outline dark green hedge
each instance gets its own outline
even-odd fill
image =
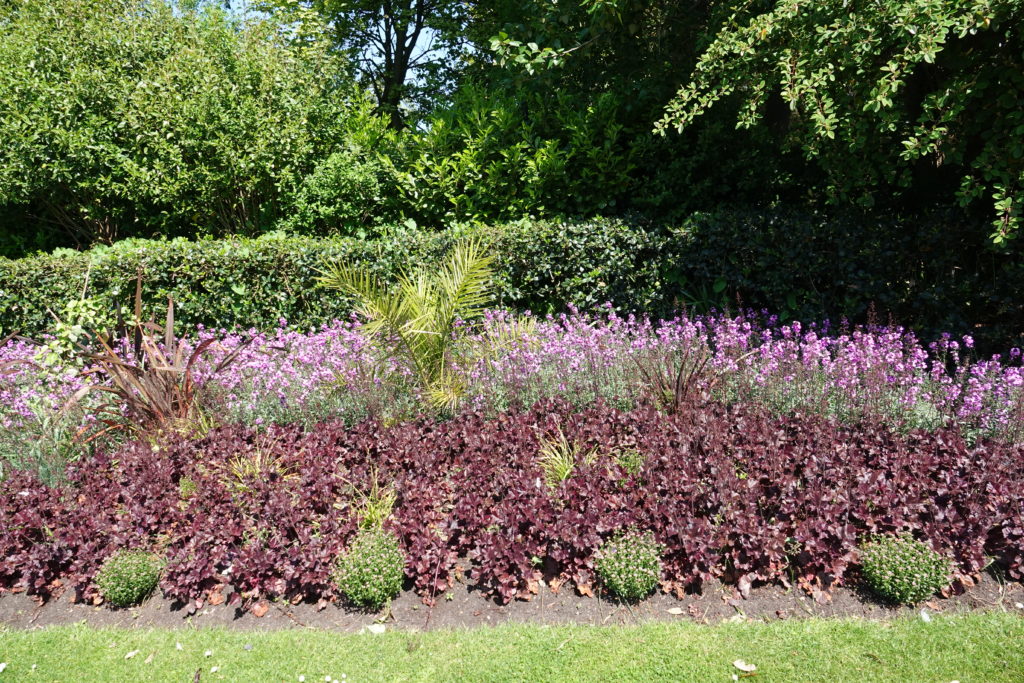
[[[774,312],[804,320],[846,316],[855,321],[865,321],[873,310],[880,322],[894,321],[914,328],[929,338],[943,331],[971,333],[1000,347],[1020,341],[1024,332],[1024,305],[1018,291],[1024,279],[1024,250],[1019,243],[1005,248],[993,247],[988,238],[989,226],[982,220],[970,220],[958,212],[942,210],[909,217],[849,214],[829,215],[804,211],[775,209],[758,212],[734,211],[694,216],[681,231],[687,244],[681,250],[688,262],[680,268],[693,282],[724,280],[735,308],[737,294],[744,306],[766,307]]]
[[[130,240],[83,253],[63,251],[13,261],[0,259],[0,327],[36,335],[52,322],[47,307],[57,311],[87,288],[88,295],[109,302],[129,303],[137,270],[143,271],[147,299],[154,310],[170,294],[178,304],[177,319],[181,325],[270,328],[283,318],[300,327],[314,326],[349,313],[349,302],[314,286],[318,267],[324,258],[348,258],[367,264],[386,280],[406,268],[432,264],[460,235],[480,234],[493,243],[498,262],[497,300],[502,305],[544,313],[563,310],[569,302],[588,309],[611,300],[624,309],[663,315],[685,305],[695,309],[754,307],[805,320],[844,316],[863,322],[873,308],[883,323],[890,317],[929,336],[943,330],[974,334],[999,346],[1016,343],[1024,326],[1024,314],[1016,289],[1024,274],[1019,251],[996,251],[987,244],[984,222],[971,226],[954,213],[911,220],[846,215],[826,217],[812,212],[765,209],[696,214],[682,225],[670,227],[637,220],[599,219],[578,222],[520,221],[497,226],[458,227],[439,232],[408,228],[391,228],[379,239],[283,237],[274,234],[256,239],[146,241]]]
[[[127,240],[86,252],[62,251],[15,260],[0,260],[0,329],[34,335],[50,326],[53,319],[47,309],[58,313],[68,300],[83,295],[101,299],[105,305],[130,304],[137,272],[142,271],[148,314],[158,311],[169,295],[176,301],[176,321],[183,327],[198,324],[217,327],[274,327],[282,318],[299,327],[314,326],[349,313],[349,302],[335,293],[316,288],[315,279],[323,259],[345,258],[369,266],[387,281],[403,270],[435,262],[457,237],[477,233],[492,243],[499,257],[497,299],[499,304],[545,312],[562,309],[567,302],[587,307],[609,300],[634,301],[642,307],[654,302],[659,294],[657,251],[664,241],[658,233],[622,221],[600,220],[568,224],[523,221],[497,227],[458,227],[440,232],[394,227],[379,239],[286,237],[278,235],[218,240]]]

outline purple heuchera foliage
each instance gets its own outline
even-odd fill
[[[168,558],[161,586],[167,595],[184,600],[200,599],[224,584],[234,584],[241,599],[330,597],[330,566],[357,528],[362,497],[374,481],[393,488],[398,500],[385,526],[396,533],[408,557],[407,576],[426,599],[446,591],[459,572],[502,602],[526,596],[538,578],[562,578],[586,590],[594,581],[594,554],[602,541],[629,526],[652,531],[665,548],[663,589],[683,592],[715,577],[745,593],[757,582],[796,583],[813,592],[847,581],[859,541],[866,535],[910,531],[954,559],[960,576],[978,574],[993,556],[1015,580],[1024,576],[1024,447],[983,440],[970,447],[956,430],[916,431],[902,436],[873,421],[847,427],[814,415],[777,416],[763,407],[714,403],[692,404],[672,416],[645,405],[624,413],[600,403],[581,411],[561,400],[494,417],[470,412],[448,421],[417,420],[388,427],[372,420],[350,427],[336,421],[305,431],[297,427],[223,427],[198,441],[176,436],[157,446],[139,442],[70,466],[67,485],[50,489],[28,474],[15,473],[0,484],[0,587],[46,596],[62,584],[88,599],[93,593],[92,578],[105,557],[120,547],[146,547]],[[572,475],[553,489],[546,484],[540,456],[541,440],[557,432],[581,447]],[[640,469],[627,472],[620,456],[634,450],[641,456]]]

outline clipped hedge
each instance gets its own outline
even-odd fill
[[[405,227],[388,229],[381,238],[366,240],[346,237],[320,238],[287,236],[275,233],[258,238],[187,240],[127,240],[86,252],[67,250],[15,260],[0,260],[0,330],[36,334],[48,328],[54,320],[47,309],[59,312],[66,301],[86,295],[100,299],[104,306],[128,305],[134,293],[136,273],[142,271],[148,313],[159,313],[169,295],[176,301],[176,321],[182,329],[199,324],[209,327],[273,328],[282,318],[303,329],[349,315],[350,302],[336,293],[318,289],[315,282],[322,259],[345,258],[366,265],[386,281],[403,271],[436,262],[456,238],[477,233],[493,243],[500,263],[496,292],[497,303],[543,311],[561,310],[569,302],[586,308],[611,300],[651,304],[658,297],[658,250],[664,241],[655,233],[622,221],[600,219],[574,223],[522,221],[497,227],[456,226],[440,232]]]
[[[145,298],[151,313],[156,313],[171,295],[176,303],[176,323],[185,326],[272,328],[283,318],[298,326],[316,325],[347,314],[349,305],[334,294],[315,288],[316,271],[323,258],[350,258],[367,264],[383,276],[390,276],[406,264],[416,264],[443,251],[448,235],[404,230],[386,241],[362,241],[352,238],[323,239],[272,235],[256,238],[185,240],[126,240],[109,247],[97,247],[86,253],[63,250],[13,261],[0,261],[0,325],[6,332],[16,329],[31,335],[47,328],[53,321],[46,308],[59,311],[64,301],[81,296],[83,291],[107,305],[130,304],[138,271],[143,273]]]
[[[569,303],[587,309],[612,301],[621,308],[663,316],[684,305],[695,309],[753,307],[804,320],[846,317],[862,323],[873,308],[883,321],[889,316],[929,338],[943,331],[970,333],[1000,350],[1019,343],[1024,326],[1024,306],[1015,289],[1024,276],[1020,244],[997,252],[987,241],[988,227],[948,212],[910,219],[847,215],[828,216],[806,211],[772,208],[695,214],[678,226],[665,226],[638,219],[595,219],[577,222],[522,220],[495,226],[454,226],[441,231],[392,226],[375,239],[290,237],[275,233],[258,238],[189,241],[128,240],[82,253],[67,250],[15,260],[0,260],[0,330],[36,334],[53,323],[46,307],[57,311],[85,290],[105,304],[129,303],[137,270],[144,272],[146,297],[155,311],[169,294],[178,302],[177,321],[183,326],[274,328],[282,318],[304,329],[349,314],[349,301],[315,287],[318,266],[324,258],[349,258],[367,265],[387,281],[403,270],[433,263],[460,235],[481,234],[493,244],[498,263],[496,303],[542,313],[562,311]]]

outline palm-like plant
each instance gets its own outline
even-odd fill
[[[406,361],[432,405],[439,410],[454,411],[466,389],[463,377],[452,369],[456,323],[479,316],[490,297],[493,259],[480,241],[468,240],[457,243],[436,272],[429,273],[424,270],[402,275],[394,286],[387,286],[365,269],[345,262],[327,262],[319,279],[320,286],[340,291],[356,299],[356,312],[366,321],[364,332],[380,340],[390,356],[398,356]]]

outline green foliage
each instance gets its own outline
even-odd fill
[[[574,97],[556,92],[514,93],[466,86],[457,95],[450,106],[434,114],[427,130],[404,137],[390,163],[397,192],[396,201],[403,212],[425,223],[518,218],[525,215],[591,215],[616,211],[626,198],[639,188],[634,144],[619,119],[622,101],[615,94],[605,93]]]
[[[37,360],[44,370],[48,372],[56,368],[64,369],[78,367],[76,356],[80,346],[86,343],[90,331],[109,327],[113,322],[111,311],[105,309],[97,299],[84,297],[69,300],[55,318],[51,331],[51,337],[43,341],[37,356]]]
[[[75,243],[86,244],[140,234],[251,234],[270,229],[280,218],[289,214],[296,195],[307,205],[316,181],[305,179],[342,144],[364,146],[378,139],[386,125],[371,114],[372,104],[340,75],[344,65],[323,40],[291,45],[281,27],[269,20],[237,17],[212,6],[180,10],[168,0],[71,0],[55,3],[39,0],[17,0],[0,13],[5,38],[0,47],[0,135],[7,141],[0,153],[0,204],[13,231],[26,222],[68,234]],[[317,218],[357,220],[368,211],[363,212]],[[359,192],[338,188],[340,194]]]
[[[333,576],[335,584],[342,595],[350,602],[360,607],[377,610],[383,607],[401,590],[404,578],[405,559],[397,539],[392,533],[378,529],[366,529],[358,531],[347,549],[338,559]]]
[[[355,299],[357,313],[367,322],[362,329],[366,334],[378,337],[385,345],[393,344],[392,354],[407,362],[432,404],[441,409],[454,410],[464,391],[463,381],[452,369],[455,326],[461,321],[468,321],[480,315],[491,298],[492,258],[480,241],[468,240],[455,244],[446,258],[430,272],[425,268],[401,277],[393,288],[386,286],[368,269],[337,261],[324,263],[324,276],[318,281],[322,287],[339,291]]]
[[[378,0],[256,0],[253,4],[258,9],[272,12],[301,30],[316,31],[323,26],[334,48],[346,56],[361,84],[373,93],[379,109],[396,131],[431,110],[449,92],[462,64],[459,52],[465,40],[464,29],[470,13],[469,5],[455,0],[400,0],[383,3]]]
[[[158,582],[162,565],[161,559],[149,552],[135,550],[122,550],[115,553],[105,561],[95,577],[95,583],[104,600],[116,607],[128,607],[139,603],[151,594]]]
[[[141,268],[145,295],[142,318],[162,317],[161,305],[170,297],[174,299],[176,329],[180,332],[193,325],[273,329],[282,317],[301,327],[317,326],[333,318],[346,318],[352,307],[351,299],[327,297],[315,288],[318,269],[324,259],[344,259],[367,266],[381,279],[391,279],[406,265],[434,262],[452,241],[449,235],[401,229],[390,231],[381,240],[367,241],[343,237],[323,240],[306,237],[289,237],[276,233],[257,238],[234,238],[223,240],[125,240],[109,247],[101,246],[86,252],[63,251],[16,260],[0,260],[0,328],[32,336],[50,328],[54,322],[46,307],[53,302],[77,300],[88,277],[90,295],[106,308],[129,305],[134,292],[136,274]]]
[[[146,241],[130,240],[80,253],[67,250],[13,261],[0,258],[0,335],[16,330],[33,337],[54,325],[46,306],[79,299],[88,276],[89,296],[104,310],[129,303],[137,270],[142,268],[147,305],[143,318],[161,314],[158,304],[174,297],[176,329],[182,334],[194,326],[273,330],[282,318],[304,330],[350,314],[356,302],[348,296],[326,296],[315,286],[323,261],[343,261],[367,270],[380,282],[394,282],[405,272],[439,264],[457,240],[476,237],[487,242],[494,257],[493,303],[515,309],[557,314],[571,304],[591,310],[610,300],[623,309],[662,315],[684,306],[699,313],[715,307],[766,309],[787,319],[867,320],[873,307],[883,323],[890,313],[900,323],[913,325],[926,339],[946,331],[970,331],[982,344],[1019,347],[1024,318],[1016,285],[1024,275],[1018,242],[998,251],[990,247],[985,224],[952,212],[880,218],[851,212],[826,214],[774,208],[719,211],[695,214],[674,227],[637,220],[536,221],[522,220],[495,226],[455,226],[442,231],[383,227],[375,239],[291,237],[275,233],[256,239]]]
[[[584,452],[578,443],[567,438],[559,427],[556,434],[541,439],[538,455],[538,460],[549,488],[555,489],[563,482],[571,477],[577,464],[581,460],[589,464],[596,456],[596,451],[592,449]]]
[[[909,535],[881,537],[866,544],[861,548],[861,566],[864,579],[868,587],[881,598],[892,603],[913,605],[924,601],[949,584],[952,567],[950,560],[933,550],[925,543],[915,540]]]
[[[621,534],[603,543],[597,553],[595,567],[599,578],[603,584],[614,596],[627,601],[636,601],[645,597],[655,589],[660,579],[662,546],[654,540],[653,535],[632,530]]]
[[[949,202],[954,196],[963,204],[987,199],[995,210],[995,242],[1012,237],[1019,224],[1024,193],[1024,55],[1019,28],[1024,6],[1015,0],[897,0],[852,5],[845,0],[781,2],[728,5],[733,13],[700,55],[689,81],[670,103],[658,129],[684,129],[725,98],[731,98],[739,129],[771,124],[765,119],[774,101],[781,99],[790,110],[781,117],[782,149],[799,149],[825,171],[825,190],[834,199],[873,203],[877,195],[901,188],[929,189]]]
[[[629,309],[657,313],[671,306],[670,284],[664,277],[664,272],[672,273],[686,262],[676,248],[684,242],[670,243],[671,234],[662,226],[641,220],[598,219],[567,221],[518,220],[494,231],[494,248],[497,255],[496,290],[502,304],[541,313],[559,313],[569,304],[584,309],[592,309],[610,301]]]
[[[333,234],[354,234],[363,238],[375,227],[385,223],[389,217],[383,208],[386,178],[383,163],[365,151],[346,149],[332,154],[318,164],[301,182],[293,197],[289,214],[278,223],[278,228],[291,233],[324,235]]]
[[[652,130],[678,85],[679,74],[691,71],[709,33],[728,16],[727,3],[631,2],[624,0],[584,0],[554,3],[535,0],[491,1],[465,29],[484,57],[468,71],[468,80],[486,95],[486,101],[509,102],[500,106],[523,123],[504,135],[532,150],[539,142],[554,141],[569,178],[534,190],[541,198],[528,213],[535,215],[608,215],[640,210],[652,218],[669,219],[724,204],[773,200],[782,192],[804,193],[803,176],[794,182],[793,174],[801,172],[780,149],[771,131],[750,131],[738,136],[728,114],[713,113],[681,135],[665,138]],[[591,158],[577,142],[592,135],[597,139],[589,147],[600,151]],[[454,103],[454,111],[476,111],[460,100]]]
[[[194,496],[198,491],[198,485],[194,480],[188,477],[182,477],[179,481],[179,496],[182,502],[186,502]]]
[[[691,293],[695,286],[725,284],[721,293],[713,293],[708,305],[765,308],[786,320],[846,317],[857,322],[867,320],[873,308],[883,323],[891,316],[898,323],[913,326],[927,337],[947,331],[968,331],[980,325],[979,332],[1004,345],[1018,335],[1023,313],[1006,284],[1021,276],[1020,248],[1015,245],[1001,252],[989,245],[984,224],[952,211],[886,216],[855,211],[822,213],[777,208],[758,211],[730,210],[695,214],[673,231],[678,255],[665,278]]]
[[[0,482],[11,472],[17,470],[32,471],[42,481],[50,485],[57,485],[63,480],[69,463],[75,462],[90,454],[91,447],[80,442],[78,430],[82,415],[76,412],[56,412],[41,400],[32,408],[36,419],[26,421],[22,424],[0,429]]]
[[[645,462],[645,457],[640,451],[634,448],[628,448],[617,453],[615,457],[616,462],[628,475],[635,476],[639,474]]]

